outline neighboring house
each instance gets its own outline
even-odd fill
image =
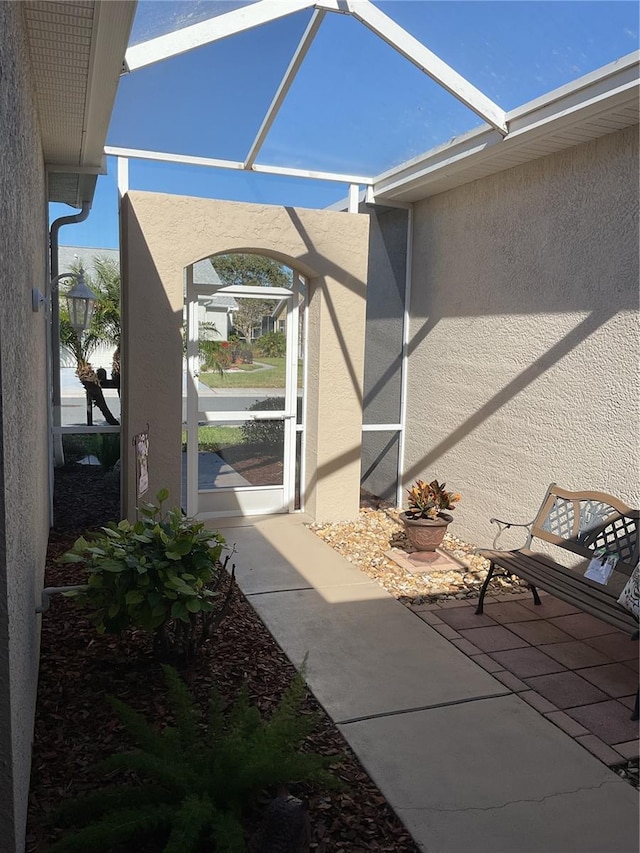
[[[217,340],[228,340],[233,328],[233,314],[237,309],[238,305],[234,297],[221,294],[212,294],[201,298],[200,322],[212,325],[215,329],[214,333],[207,333],[210,338]],[[212,289],[224,286],[210,260],[206,259],[193,265],[194,285],[209,285]]]
[[[119,265],[120,261],[120,254],[119,249],[77,247],[64,245],[60,245],[58,251],[59,271],[61,272],[70,270],[81,265],[90,278],[96,275],[95,263],[96,259],[106,260],[111,261]],[[61,235],[64,237],[64,230]]]
[[[490,541],[488,517],[531,519],[548,482],[613,492],[632,505],[640,504],[638,469],[638,56],[625,59],[506,115],[508,134],[484,127],[375,178],[363,216],[312,210],[296,211],[307,230],[304,241],[282,208],[255,207],[273,230],[267,235],[273,256],[285,254],[308,279],[310,430],[305,484],[314,493],[307,506],[321,520],[357,513],[359,481],[373,493],[395,496],[398,470],[405,486],[417,477],[439,477],[464,496],[456,515],[456,533],[480,545]],[[57,243],[65,236],[62,222],[52,231],[53,259],[49,258],[46,203],[55,200],[89,212],[136,3],[0,3],[0,126],[3,132],[0,171],[0,655],[0,840],[7,851],[23,850],[38,665],[40,618],[35,611],[40,599],[49,527],[51,436],[46,414],[48,329],[45,314],[32,312],[32,291],[58,272]],[[144,407],[156,405],[154,476],[161,477],[174,435],[180,449],[181,377],[144,369],[162,363],[166,347],[181,371],[182,343],[174,327],[183,306],[184,269],[210,251],[245,250],[252,206],[190,199],[189,208],[211,216],[211,228],[221,227],[219,216],[237,217],[233,238],[221,230],[201,252],[187,252],[186,242],[206,237],[187,233],[178,265],[156,223],[175,214],[171,197],[129,192],[123,203],[125,315],[130,348],[128,398],[123,397],[125,437],[153,419]],[[228,334],[234,306],[215,295],[204,307],[204,315]],[[133,213],[143,215],[157,248],[143,250]],[[169,407],[159,405],[171,382],[178,387]],[[168,411],[177,424],[165,436],[160,428]],[[139,317],[155,332],[140,341]],[[123,458],[123,474],[130,490],[132,466]],[[180,458],[171,470],[179,494]],[[168,301],[149,301],[149,293],[168,295]]]

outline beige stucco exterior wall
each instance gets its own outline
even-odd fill
[[[46,393],[46,330],[44,314],[31,313],[31,287],[45,288],[46,234],[45,181],[20,3],[0,3],[0,294],[0,502],[0,850],[24,850],[24,843],[39,651],[39,621],[35,613],[41,587],[49,528]]]
[[[179,502],[181,475],[182,316],[185,268],[204,257],[228,251],[253,251],[279,259],[310,278],[307,437],[305,507],[317,520],[330,521],[354,517],[358,514],[362,409],[362,388],[368,234],[368,217],[361,215],[236,203],[130,191],[123,200],[121,221],[123,260],[123,415],[124,509],[131,518],[136,506],[135,460],[131,443],[134,435],[150,425],[150,495],[167,486],[175,504]]]
[[[637,126],[417,203],[415,217],[405,480],[436,476],[464,495],[452,531],[481,546],[492,542],[489,516],[525,521],[534,517],[547,485],[554,481],[569,489],[593,488],[613,493],[637,507],[640,502],[638,427],[639,404],[638,264],[638,131]]]

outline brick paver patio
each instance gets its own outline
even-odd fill
[[[518,596],[485,597],[484,614],[475,616],[476,601],[446,601],[439,604],[417,605],[411,608],[416,614],[511,690],[609,766],[639,755],[638,724],[630,719],[639,680],[638,659],[639,643],[631,640],[629,636],[553,597],[542,593],[542,604],[536,607],[530,594]]]

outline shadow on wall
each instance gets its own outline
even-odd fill
[[[353,350],[345,336],[342,323],[324,279],[321,279],[321,286],[334,331],[339,341],[344,361],[347,368],[352,386],[360,405],[362,405],[362,384],[358,376],[358,372],[354,366],[352,355]],[[342,286],[351,291],[362,299],[366,301],[366,284],[345,273],[344,269],[333,262],[329,259],[325,259],[325,272],[337,281],[340,281]],[[311,253],[313,249],[313,242],[295,209],[286,207],[286,212],[300,237]]]
[[[405,472],[405,479],[409,481],[421,475],[426,469],[430,469],[440,458],[473,432],[486,421],[569,353],[590,337],[595,331],[603,326],[614,316],[615,311],[608,314],[591,315],[586,318],[568,334],[562,338],[541,356],[507,384],[452,432]],[[412,339],[409,350],[410,354],[438,323],[438,319],[430,319],[420,330],[419,334]]]
[[[123,205],[123,231],[126,235],[123,256],[122,297],[122,370],[124,379],[122,393],[123,453],[123,513],[131,518],[137,503],[137,482],[135,449],[131,443],[134,435],[149,430],[148,466],[149,476],[149,490],[144,500],[152,500],[161,488],[169,488],[171,505],[179,506],[181,497],[182,343],[183,310],[173,307],[139,222],[131,206]],[[162,441],[158,441],[158,432],[162,432]]]

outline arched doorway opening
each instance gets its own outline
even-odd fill
[[[305,331],[307,280],[290,266],[259,253],[223,253],[201,260],[186,270],[184,325],[185,351],[183,413],[183,508],[189,516],[214,517],[292,512],[303,507],[305,383]]]

